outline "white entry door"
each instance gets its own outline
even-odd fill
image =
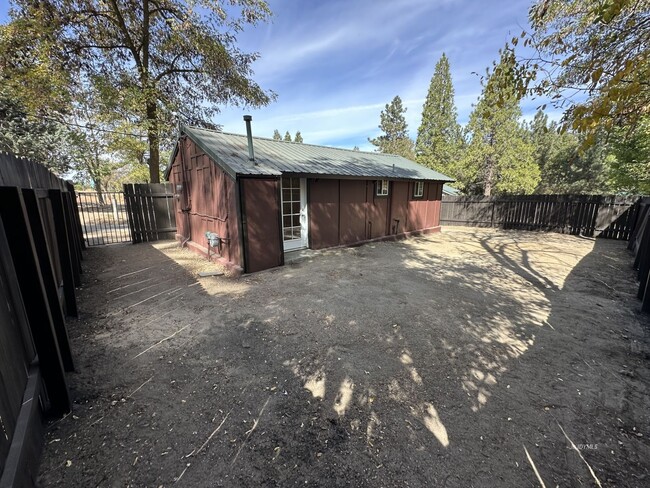
[[[288,251],[308,247],[308,220],[306,190],[306,178],[284,177],[281,180],[283,237],[284,251]]]

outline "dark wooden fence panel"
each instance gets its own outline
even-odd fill
[[[145,242],[169,239],[174,239],[176,230],[173,188],[171,183],[163,184],[124,184],[124,190],[126,209],[133,243]]]
[[[645,198],[639,203],[637,212],[635,216],[635,224],[628,246],[635,256],[634,269],[638,270],[639,287],[637,297],[642,300],[642,311],[650,313],[650,198]]]
[[[517,195],[500,197],[443,196],[441,208],[441,224],[486,227],[499,227],[508,229],[541,230],[579,235],[603,237],[613,239],[628,240],[634,227],[639,209],[639,197],[602,196],[580,195]]]
[[[72,355],[68,339],[66,317],[77,315],[75,286],[79,284],[82,242],[78,215],[73,204],[75,197],[72,185],[58,178],[43,166],[31,161],[0,152],[0,441],[0,487],[34,485],[42,441],[42,420],[44,415],[59,417],[70,411],[71,403],[64,372],[73,368]]]

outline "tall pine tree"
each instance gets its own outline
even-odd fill
[[[454,90],[451,77],[449,61],[444,52],[436,65],[427,96],[423,107],[422,120],[418,133],[416,144],[417,161],[421,164],[451,176],[455,176],[463,144],[462,131],[457,121],[457,111],[454,101]]]
[[[273,135],[273,140],[277,140],[278,141],[282,140],[282,137],[280,133],[277,129],[275,129]]]
[[[385,106],[385,110],[381,111],[379,128],[383,131],[383,134],[373,139],[368,139],[370,143],[378,147],[379,152],[399,155],[411,160],[415,160],[414,146],[413,142],[408,135],[408,127],[404,115],[407,109],[403,105],[400,97],[396,96],[391,102]]]
[[[284,140],[286,142],[292,142],[291,136],[289,132],[287,131],[286,130],[283,141]]]
[[[496,193],[533,193],[540,180],[540,171],[534,157],[534,148],[526,131],[519,122],[521,115],[519,100],[512,82],[514,59],[511,52],[503,51],[499,62],[488,76],[483,92],[469,120],[468,127],[470,142],[459,172],[455,176],[467,193],[480,193],[486,196],[490,196]]]
[[[294,138],[294,142],[299,143],[303,143],[303,139],[300,131],[297,131]]]

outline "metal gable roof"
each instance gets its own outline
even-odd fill
[[[220,132],[185,125],[182,130],[217,163],[233,176],[243,175],[260,176],[279,176],[286,173],[311,175],[315,176],[364,177],[375,179],[410,179],[444,181],[450,182],[455,180],[400,156],[381,153],[358,151],[299,143],[292,143],[253,136],[255,162],[249,161],[248,154],[247,136]]]

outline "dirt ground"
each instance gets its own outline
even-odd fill
[[[639,312],[631,257],[623,242],[551,234],[448,227],[443,233],[404,241],[321,252],[293,265],[239,278],[198,277],[196,273],[217,267],[171,242],[93,248],[85,253],[83,287],[79,295],[81,319],[68,325],[78,372],[68,375],[75,404],[73,414],[49,426],[39,479],[42,486],[105,487],[224,487],[257,486],[450,487],[601,486],[650,486],[650,319]]]

